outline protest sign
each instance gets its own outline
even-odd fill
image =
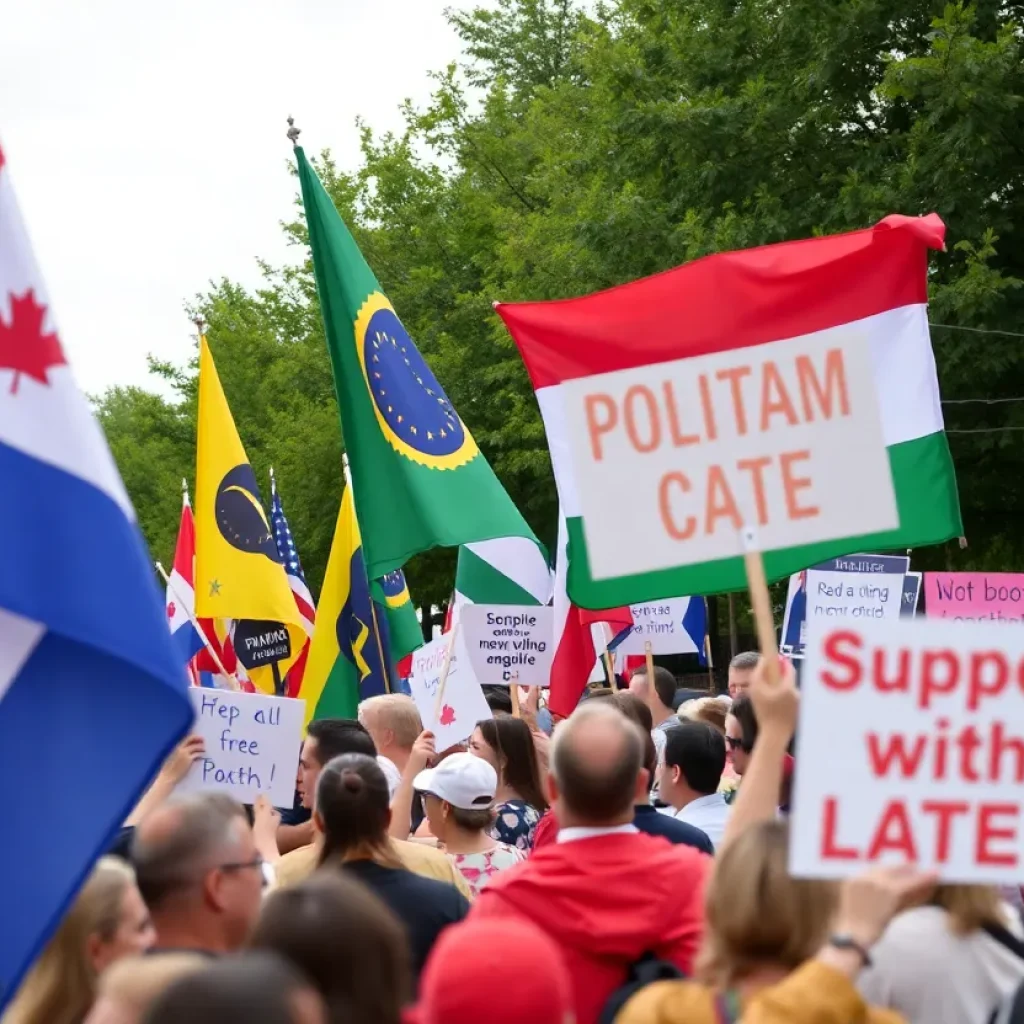
[[[629,606],[633,619],[633,627],[615,648],[615,655],[645,655],[649,642],[652,655],[659,655],[692,653],[703,655],[704,636],[706,627],[706,618],[703,599],[699,597],[679,597]]]
[[[809,631],[796,755],[797,770],[791,838],[791,872],[799,876],[836,877],[858,874],[871,864],[911,862],[937,871],[945,882],[1017,884],[1024,869],[1024,823],[1021,819],[1024,762],[1024,634],[992,624],[940,622],[919,618],[894,622],[868,620],[812,623]]]
[[[900,617],[915,617],[919,598],[922,585],[923,574],[919,572],[909,572],[904,575],[903,584],[902,603],[900,611]]]
[[[443,635],[412,654],[412,671],[409,681],[411,693],[419,711],[425,729],[434,732],[437,750],[441,751],[468,738],[479,720],[493,718],[480,686],[469,663],[461,637],[462,629],[461,624],[452,657],[439,713],[435,713],[436,700],[450,635]],[[463,612],[472,606],[466,605]]]
[[[959,621],[988,621],[1019,624],[1024,623],[1024,574],[998,573],[925,573],[925,615],[931,619],[951,619]]]
[[[565,418],[590,570],[596,580],[711,561],[743,554],[740,528],[756,528],[759,549],[768,551],[898,528],[899,524],[889,460],[883,438],[867,339],[853,327],[841,327],[798,338],[577,378],[562,383]],[[625,483],[630,501],[609,501],[608,479]]]
[[[276,807],[290,808],[293,804],[306,701],[255,694],[191,687],[189,693],[196,715],[193,731],[204,738],[205,754],[191,769],[178,788],[183,791],[213,790],[227,793],[242,803],[253,803],[259,795],[266,795]]]
[[[464,648],[474,675],[481,684],[507,685],[515,677],[522,686],[548,686],[553,651],[553,609],[549,607],[471,604],[466,603],[461,610],[459,645]]]
[[[790,577],[784,614],[780,651],[787,656],[799,659],[804,657],[808,615],[820,618],[880,618],[885,620],[898,617],[903,607],[905,585],[903,581],[910,564],[909,556],[856,554],[828,560]]]

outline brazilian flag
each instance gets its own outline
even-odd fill
[[[355,493],[356,512],[363,529],[363,552],[369,578],[378,579],[401,567],[412,555],[432,548],[505,537],[536,538],[502,486],[399,319],[302,150],[295,147],[316,280]]]
[[[372,590],[375,602],[384,609],[390,634],[392,662],[397,665],[408,655],[424,644],[422,629],[413,604],[403,570],[395,570],[374,583]]]
[[[333,717],[354,718],[360,700],[392,691],[391,644],[386,615],[372,598],[363,559],[359,528],[354,509],[352,488],[345,487],[319,603],[305,672],[298,696],[306,701],[305,720]]]

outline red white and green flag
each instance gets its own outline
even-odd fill
[[[568,594],[581,608],[608,608],[683,594],[709,594],[745,588],[741,533],[748,526],[758,530],[769,580],[780,579],[820,561],[857,551],[898,549],[942,542],[963,533],[954,472],[944,427],[927,317],[927,250],[942,248],[945,227],[935,214],[920,218],[892,216],[867,230],[710,256],[659,275],[578,299],[496,306],[524,358],[541,409],[569,539]]]

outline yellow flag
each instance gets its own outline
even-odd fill
[[[279,639],[269,623],[281,623],[288,632],[291,654],[276,665],[282,678],[301,652],[305,634],[254,475],[238,435],[205,337],[200,339],[200,366],[195,517],[196,543],[195,580],[195,611],[198,618],[231,619],[236,620],[236,651],[245,664],[247,643],[257,655],[271,653]],[[273,669],[266,666],[247,669],[252,682],[263,692],[274,693]],[[254,636],[240,643],[238,619],[266,623],[268,628],[249,630]]]

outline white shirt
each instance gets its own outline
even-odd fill
[[[1024,980],[1024,961],[981,930],[960,937],[952,931],[948,914],[937,906],[921,906],[896,916],[871,952],[873,965],[861,972],[856,985],[867,1003],[900,1012],[910,1024],[970,1024],[987,1021],[995,1006]],[[1003,906],[1007,927],[1019,938],[1024,937],[1020,921],[1008,906]]]
[[[600,836],[635,833],[639,830],[632,824],[611,827],[573,827],[560,829],[557,836],[557,843],[566,843]]]
[[[706,834],[717,850],[722,840],[731,809],[720,792],[696,798],[673,815],[676,819],[695,826]]]

